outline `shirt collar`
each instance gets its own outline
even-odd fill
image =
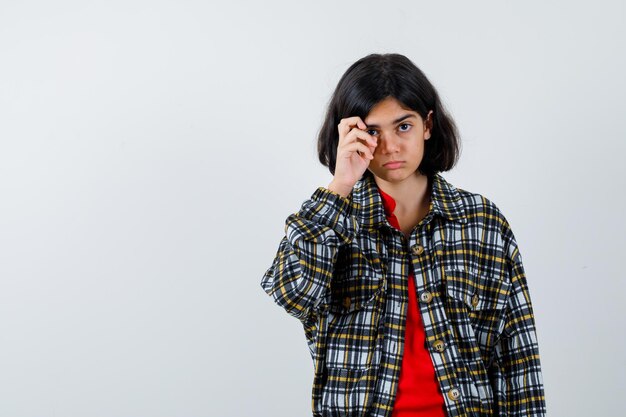
[[[372,176],[366,176],[355,184],[351,195],[352,203],[361,227],[374,228],[387,224],[386,213],[391,213],[395,208],[395,202],[392,197],[381,191]],[[430,211],[428,215],[438,215],[452,221],[467,223],[465,208],[458,189],[443,178],[440,174],[436,173],[430,177],[431,187]]]

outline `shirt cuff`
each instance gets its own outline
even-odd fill
[[[359,204],[354,202],[350,199],[339,194],[324,187],[318,187],[312,194],[310,199],[303,204],[298,215],[309,220],[334,230],[345,244],[350,243],[358,231],[359,226],[354,213],[359,208]]]

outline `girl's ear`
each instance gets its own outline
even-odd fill
[[[432,115],[433,111],[431,110],[430,110],[424,123],[425,129],[425,139],[429,139],[432,134],[431,129],[432,131],[433,122]]]

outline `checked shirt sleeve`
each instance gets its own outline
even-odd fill
[[[261,285],[265,292],[273,298],[275,302],[293,316],[304,322],[321,306],[326,305],[338,248],[351,242],[358,231],[358,223],[352,211],[357,206],[351,200],[323,187],[318,187],[309,199],[304,202],[299,211],[288,216],[285,223],[285,235],[280,242],[276,255],[270,267],[265,273],[261,281]]]
[[[506,219],[503,224],[503,241],[509,276],[511,280],[511,289],[505,312],[504,328],[495,348],[495,357],[497,365],[496,378],[494,386],[494,393],[498,408],[497,416],[518,417],[544,417],[546,413],[546,407],[540,359],[533,310],[525,273],[520,252],[513,233]]]

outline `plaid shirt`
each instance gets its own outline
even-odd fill
[[[429,212],[412,231],[408,239],[386,219],[382,200],[375,182],[370,176],[358,181],[347,198],[320,186],[297,212],[286,217],[285,231],[272,264],[262,278],[261,287],[282,308],[302,322],[314,367],[312,410],[314,416],[391,416],[402,363],[408,300],[407,278],[412,269],[427,344],[449,417],[472,416],[546,416],[545,400],[533,311],[520,251],[508,222],[495,204],[481,195],[454,187],[438,173],[429,179],[431,195]]]

